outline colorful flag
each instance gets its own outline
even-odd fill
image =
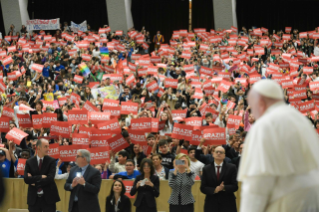
[[[86,77],[91,73],[89,69],[85,63],[82,63],[78,65],[79,68],[83,76]]]
[[[103,58],[109,59],[109,52],[108,47],[100,47],[100,53]]]

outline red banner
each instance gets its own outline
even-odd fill
[[[303,99],[307,99],[307,95],[306,91],[297,91],[293,93],[294,99],[301,99],[299,100]]]
[[[73,81],[78,84],[82,84],[83,80],[83,77],[78,75],[75,75]]]
[[[131,114],[137,115],[139,106],[138,103],[128,102],[121,102],[121,114],[125,114],[127,115],[133,113]]]
[[[237,129],[235,125],[236,124],[227,124],[228,134],[231,135],[235,134],[235,133]]]
[[[123,149],[124,149],[129,146],[129,144],[124,138],[121,134],[119,134],[109,139],[108,140],[109,145],[113,152],[117,152]]]
[[[121,114],[121,107],[104,107],[103,110],[103,112],[110,113],[112,118],[119,118]]]
[[[180,139],[185,139],[187,141],[191,141],[193,136],[192,135],[193,131],[193,127],[192,126],[188,126],[183,124],[179,124],[175,123],[174,126],[171,137],[173,138]]]
[[[88,148],[90,143],[90,141],[89,136],[85,134],[73,133],[72,136],[72,145],[82,145],[84,147]]]
[[[90,164],[105,164],[106,162],[110,162],[109,148],[107,147],[102,147],[97,148],[90,148],[88,149],[90,153],[91,157],[91,161]]]
[[[224,93],[228,92],[229,88],[231,87],[232,83],[227,81],[222,80],[219,85],[217,89],[218,90],[222,91]]]
[[[24,176],[25,166],[27,159],[20,158],[18,159],[17,170],[18,174]]]
[[[164,82],[165,84],[165,88],[167,88],[171,87],[175,89],[177,89],[178,84],[178,80],[177,79],[167,78],[166,78]]]
[[[311,91],[319,90],[319,81],[314,81],[316,82],[311,82],[309,83],[309,87]]]
[[[68,113],[68,122],[71,124],[88,124],[88,111],[86,110],[69,110]]]
[[[89,115],[89,119],[92,124],[99,124],[107,121],[111,119],[111,115],[110,113],[102,112],[89,112],[88,115]]]
[[[140,118],[136,119],[132,119],[131,121],[131,125],[130,128],[133,130],[137,130],[147,132],[151,132],[152,130],[152,119],[150,118]]]
[[[122,181],[126,189],[125,195],[131,199],[134,199],[135,197],[135,195],[133,196],[130,195],[130,192],[134,184],[134,181],[130,180],[124,180]]]
[[[313,100],[312,100],[310,101],[309,101],[298,104],[299,108],[299,111],[302,113],[311,112],[309,111],[315,110],[315,104]]]
[[[128,130],[130,139],[132,143],[137,144],[141,143],[142,142],[147,142],[145,135],[145,132],[136,130],[132,130],[130,129]]]
[[[203,138],[205,138],[205,142],[210,145],[222,145],[226,144],[226,135],[225,128],[211,128],[209,129],[205,129],[203,132]]]
[[[9,124],[10,118],[6,117],[0,117],[0,132],[9,132],[10,129]]]
[[[56,122],[57,120],[57,114],[55,113],[43,113],[42,123],[42,127],[45,128],[50,128],[52,123],[52,122]]]
[[[14,142],[15,144],[20,145],[20,144],[23,139],[24,138],[28,136],[28,134],[21,130],[17,128],[15,128],[11,129],[6,135],[5,138],[8,140],[10,140]]]
[[[60,154],[59,147],[60,145],[57,143],[53,143],[55,144],[49,144],[49,150],[48,155],[53,158],[58,159],[60,158]]]
[[[109,145],[107,139],[109,139],[113,136],[109,135],[111,136],[91,136],[90,139],[91,146],[92,148],[99,147],[109,147]]]
[[[185,121],[186,125],[191,126],[195,127],[193,128],[198,128],[202,126],[202,117],[193,117],[185,119]]]
[[[241,116],[229,115],[228,117],[227,124],[235,124],[236,128],[237,129],[238,129],[242,120],[242,117]]]
[[[182,118],[186,118],[187,113],[187,109],[183,109],[185,110],[173,110],[171,111],[172,115],[173,120],[174,119],[178,117]]]
[[[97,128],[100,130],[107,130],[111,133],[114,134],[121,133],[121,129],[119,123],[117,119],[112,119],[108,121],[107,121],[97,124]]]
[[[155,90],[159,89],[159,87],[156,81],[154,81],[146,85],[146,88],[150,91],[157,91]]]
[[[76,159],[77,152],[79,149],[83,149],[84,148],[80,145],[64,145],[59,147],[60,155],[60,159],[65,162],[74,162]]]
[[[19,105],[19,110],[26,111],[34,111],[36,110],[26,105],[22,104]]]
[[[29,114],[17,114],[18,122],[20,127],[25,128],[32,128],[33,126],[31,119]]]
[[[50,134],[53,135],[62,136],[64,138],[69,138],[71,133],[69,125],[70,125],[69,122],[57,121],[55,122],[51,122],[50,130]]]
[[[42,128],[42,124],[43,116],[42,114],[40,115],[33,114],[32,116],[32,120],[33,128],[36,129],[40,129]]]
[[[33,63],[31,67],[31,69],[39,73],[42,73],[42,71],[44,67],[44,66],[39,64]]]
[[[105,99],[104,98],[102,110],[103,109],[104,111],[105,107],[119,107],[119,100]]]
[[[4,105],[2,113],[2,117],[8,117],[11,121],[13,117],[14,119],[14,110],[8,107],[5,107]]]
[[[10,56],[8,56],[3,59],[2,60],[2,64],[5,66],[13,62],[12,57]]]

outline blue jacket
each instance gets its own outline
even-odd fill
[[[45,66],[42,71],[43,76],[45,77],[49,77],[50,76],[49,73],[49,67],[50,69],[49,65],[46,69]]]

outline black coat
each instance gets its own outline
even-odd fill
[[[232,159],[232,165],[233,163],[236,167],[238,171],[241,157],[239,156]]]
[[[0,192],[1,190],[0,195],[0,205],[1,205],[3,198],[4,200],[5,193],[5,189],[3,181],[2,173],[0,170]]]
[[[69,204],[69,211],[72,211],[73,204],[75,196],[76,190],[79,189],[78,194],[78,200],[79,212],[100,212],[99,200],[98,199],[98,194],[100,190],[101,184],[101,175],[99,171],[90,165],[89,165],[86,170],[83,176],[85,180],[85,186],[79,184],[71,190],[71,187],[73,180],[76,176],[76,172],[79,172],[79,167],[77,166],[73,167],[70,171],[69,177],[68,178],[65,184],[64,189],[67,191],[71,191],[70,199]]]
[[[206,194],[204,209],[204,212],[208,212],[212,211],[217,212],[237,212],[236,203],[236,198],[234,194],[238,189],[238,184],[236,179],[237,175],[237,170],[234,164],[227,163],[224,161],[218,182],[217,179],[214,163],[209,164],[203,168],[203,173],[201,181],[201,185],[200,189],[202,193]],[[220,185],[223,181],[225,190],[226,191],[221,191],[215,194],[214,192],[216,187]]]
[[[28,190],[27,205],[35,205],[37,198],[37,192],[38,188],[43,188],[43,198],[47,204],[54,204],[60,200],[58,190],[56,185],[54,179],[56,172],[56,164],[55,159],[49,156],[44,156],[42,166],[40,171],[38,165],[37,156],[29,158],[26,162],[24,176],[24,180],[26,184],[29,184]],[[27,177],[29,172],[33,176]],[[42,178],[42,175],[46,175],[46,178]],[[36,186],[32,186],[33,183]]]
[[[119,203],[118,206],[119,211],[117,212],[131,212],[131,203],[129,198],[125,195],[123,195],[123,197],[122,195]],[[106,199],[106,212],[115,212],[114,209],[114,201],[115,201],[113,198],[113,204],[111,203],[112,197],[108,196]]]
[[[151,176],[150,178],[151,182],[155,185],[153,187],[147,186],[149,185],[140,186],[137,188],[136,189],[136,185],[139,181],[144,179],[144,175],[140,175],[138,176],[137,176],[134,182],[134,184],[130,192],[130,195],[135,195],[137,191],[138,193],[134,204],[135,205],[133,206],[140,207],[143,201],[143,198],[147,203],[148,207],[153,208],[155,207],[156,209],[156,200],[155,198],[159,196],[159,177],[155,175]]]

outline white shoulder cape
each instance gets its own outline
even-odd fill
[[[304,174],[315,169],[319,169],[319,138],[316,132],[312,126],[309,120],[298,111],[284,103],[277,103],[268,108],[263,116],[254,123],[245,140],[245,144],[242,157],[240,162],[240,166],[238,176],[238,181],[243,181],[246,177],[255,176],[286,176],[300,174]]]

